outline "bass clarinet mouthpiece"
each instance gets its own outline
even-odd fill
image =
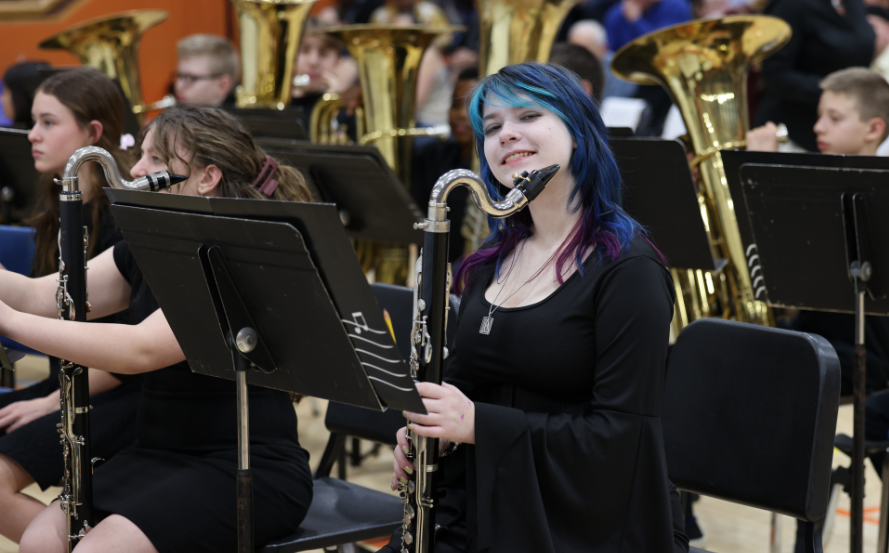
[[[161,171],[149,174],[144,177],[148,182],[148,189],[151,191],[157,191],[162,190],[176,184],[186,181],[190,177],[181,175],[174,174],[167,171]]]
[[[555,164],[539,170],[534,170],[529,174],[526,170],[521,174],[513,174],[515,188],[522,192],[529,202],[535,199],[543,190],[548,183],[562,167],[558,164]]]

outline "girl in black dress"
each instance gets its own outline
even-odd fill
[[[468,103],[481,164],[481,174],[493,195],[502,196],[502,183],[512,187],[512,174],[560,164],[562,168],[530,207],[505,220],[491,221],[492,234],[480,250],[467,257],[454,279],[463,290],[453,356],[443,385],[417,384],[429,414],[405,413],[410,425],[420,435],[442,438],[442,458],[435,552],[668,552],[688,550],[676,493],[667,476],[660,419],[660,409],[674,287],[660,255],[646,238],[640,227],[621,207],[621,181],[599,113],[574,74],[555,66],[525,63],[507,67],[479,83]],[[403,428],[398,434],[392,487],[414,469],[402,449],[407,447]],[[494,318],[488,335],[479,332],[484,317]],[[398,531],[385,551],[400,551]]]
[[[94,506],[103,518],[77,546],[77,551],[173,552],[232,552],[236,546],[235,472],[237,465],[236,407],[235,388],[230,382],[192,373],[178,344],[124,241],[91,261],[89,275],[91,315],[98,317],[129,307],[132,326],[108,324],[100,325],[53,320],[55,281],[0,273],[0,333],[30,346],[87,366],[130,374],[147,373],[137,415],[137,442],[94,470]],[[144,132],[140,160],[131,171],[134,177],[165,168],[191,178],[173,188],[178,194],[308,201],[310,197],[300,173],[285,165],[269,171],[273,163],[232,116],[216,108],[182,106],[165,111]],[[294,408],[287,393],[264,389],[250,389],[251,465],[254,473],[255,537],[260,544],[293,532],[305,516],[313,493],[307,454],[298,444]],[[20,552],[63,552],[67,545],[63,512],[52,504],[36,518],[23,535]]]
[[[118,88],[110,79],[93,69],[75,69],[55,74],[40,85],[32,106],[29,99],[25,112],[35,121],[28,138],[32,144],[35,168],[43,173],[39,183],[43,188],[42,211],[29,221],[36,228],[32,277],[58,273],[59,188],[52,179],[61,176],[68,158],[79,148],[96,144],[112,153],[122,170],[127,171],[132,163],[129,155],[120,149],[124,104]],[[58,360],[50,359],[50,377],[26,389],[0,395],[0,534],[18,543],[27,525],[45,508],[42,503],[19,492],[25,487],[35,482],[43,489],[58,484],[63,474],[63,464],[56,426],[59,421]],[[107,372],[91,371],[90,388],[95,415],[92,427],[93,453],[107,459],[135,440],[136,405],[141,387],[138,377],[114,376]],[[81,169],[80,177],[85,198],[85,220],[90,231],[89,258],[109,248],[122,238],[114,224],[102,186],[104,182],[93,163]]]

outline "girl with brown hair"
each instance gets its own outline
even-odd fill
[[[81,323],[58,320],[51,300],[57,284],[51,278],[29,279],[0,270],[0,333],[25,344],[96,369],[146,375],[137,424],[137,442],[94,470],[94,507],[101,519],[76,547],[79,552],[118,550],[137,553],[184,551],[208,553],[234,549],[236,541],[235,476],[237,466],[236,409],[235,387],[230,382],[190,372],[184,355],[125,241],[90,262],[91,316],[100,317],[129,307],[131,325]],[[257,147],[242,126],[231,116],[216,108],[181,106],[166,111],[142,132],[141,158],[131,171],[134,177],[164,169],[190,177],[172,190],[177,194],[306,201],[311,197],[299,172],[281,165]],[[295,412],[287,393],[250,387],[251,459],[254,481],[256,544],[261,544],[293,532],[306,514],[313,494],[307,452],[300,447],[297,437]],[[50,505],[38,516],[23,535],[20,552],[63,552],[67,546],[65,519],[58,505]]]
[[[36,168],[43,173],[43,210],[30,221],[36,228],[36,252],[32,270],[33,276],[54,275],[58,270],[59,188],[52,179],[61,176],[68,158],[79,148],[93,144],[107,149],[124,169],[130,166],[129,156],[120,150],[124,106],[119,90],[111,80],[94,69],[74,69],[55,74],[39,86],[31,108],[34,124],[29,136]],[[19,492],[25,487],[35,482],[43,489],[58,484],[63,470],[56,428],[59,418],[59,401],[58,360],[51,357],[49,378],[23,390],[0,395],[0,534],[18,542],[27,526],[44,507],[42,503]],[[93,452],[103,458],[108,458],[135,440],[136,405],[141,388],[141,379],[91,370],[90,388],[95,415],[92,426]],[[89,256],[108,249],[121,239],[108,209],[109,203],[102,189],[104,182],[97,165],[91,163],[83,168],[79,176],[88,212],[85,217],[89,228]]]

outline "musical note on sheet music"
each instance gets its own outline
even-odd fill
[[[410,391],[413,387],[408,374],[401,374],[385,369],[379,365],[393,365],[400,362],[398,351],[392,343],[385,343],[388,330],[378,330],[370,327],[362,312],[352,312],[352,320],[344,319],[342,321],[353,344],[363,367],[368,371],[368,378],[403,391]],[[406,383],[409,387],[404,387]]]

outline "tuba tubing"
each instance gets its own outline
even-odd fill
[[[101,165],[107,179],[114,187],[135,190],[160,190],[188,178],[164,171],[153,173],[128,182],[122,179],[115,161],[111,154],[99,147],[89,146],[78,150],[70,157],[61,180],[55,181],[62,185],[60,196],[60,230],[59,235],[60,257],[56,303],[59,319],[86,322],[89,309],[87,282],[87,264],[88,236],[83,217],[83,197],[78,185],[78,172],[83,163],[93,160]],[[61,421],[57,426],[63,448],[64,474],[63,490],[59,497],[61,509],[65,512],[69,553],[89,531],[95,523],[92,501],[92,464],[94,460],[90,458],[89,388],[87,368],[71,361],[60,360],[60,395]]]
[[[414,225],[425,232],[424,245],[416,264],[410,366],[413,379],[441,384],[443,363],[447,356],[445,332],[449,308],[450,266],[447,260],[450,222],[447,218],[447,196],[460,185],[469,188],[471,196],[481,210],[495,218],[507,217],[524,208],[539,195],[559,169],[559,164],[553,166],[516,177],[513,190],[501,202],[491,198],[483,182],[474,172],[461,169],[451,171],[439,178],[432,190],[426,221]],[[417,435],[408,429],[409,450],[408,457],[414,466],[414,473],[399,489],[404,508],[402,553],[430,553],[434,542],[435,522],[435,473],[438,468],[440,440]]]

